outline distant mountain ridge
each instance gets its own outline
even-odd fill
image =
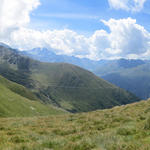
[[[104,63],[108,61],[106,60],[104,60],[96,61],[85,58],[80,58],[73,56],[61,55],[57,55],[52,49],[42,48],[34,48],[34,49],[26,51],[23,51],[22,54],[30,57],[36,60],[43,61],[41,62],[62,63],[68,63],[76,65],[89,70],[92,71],[94,71],[99,65]]]
[[[0,42],[0,46],[6,47],[7,48],[11,48],[11,47],[4,43]]]
[[[4,47],[0,45],[0,74],[6,78],[12,81],[22,85],[29,89],[31,91],[41,100],[46,104],[52,104],[59,107],[72,112],[83,112],[90,111],[98,109],[110,108],[114,106],[119,105],[130,103],[137,101],[140,99],[128,92],[115,86],[96,76],[92,73],[86,70],[76,66],[70,64],[64,63],[43,63],[21,55],[19,51]]]
[[[94,71],[94,73],[98,75],[98,76],[102,76],[107,74],[114,73],[122,71],[129,69],[131,69],[132,71],[132,69],[145,64],[149,62],[147,60],[143,60],[137,59],[136,60],[132,59],[119,59],[117,60],[109,60],[103,64],[100,64]]]
[[[133,93],[142,99],[146,99],[150,97],[150,61],[148,60],[118,60],[111,62],[107,62],[107,64],[99,66],[99,69],[98,67],[96,71],[95,69],[95,74],[96,74],[106,80],[124,89]]]
[[[34,49],[22,52],[23,54],[32,58],[36,60],[38,60],[44,62],[57,62],[68,63],[76,65],[89,70],[95,73],[98,69],[98,68],[102,66],[102,67],[109,64],[118,65],[119,68],[132,68],[146,63],[148,61],[137,59],[122,59],[124,58],[113,60],[101,60],[97,61],[91,60],[87,58],[80,58],[73,56],[61,55],[57,55],[54,51],[53,49],[41,48],[34,48]]]
[[[146,99],[150,97],[150,63],[145,63],[147,64],[140,65],[136,67],[131,69],[132,68],[122,70],[118,70],[118,72],[114,72],[103,74],[102,78],[116,85],[129,91],[133,93],[142,99]]]

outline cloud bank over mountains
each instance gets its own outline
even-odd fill
[[[18,48],[22,50],[28,50],[36,47],[40,47],[53,48],[57,54],[62,54],[71,55],[79,57],[85,57],[96,60],[97,59],[118,58],[122,57],[127,58],[148,58],[150,55],[150,33],[142,26],[136,23],[136,20],[131,18],[120,19],[118,20],[114,19],[106,20],[101,20],[109,29],[111,31],[99,30],[95,31],[92,35],[88,37],[80,34],[74,31],[68,29],[58,30],[50,30],[40,31],[28,28],[27,26],[30,21],[30,13],[41,4],[39,0],[12,0],[0,0],[1,5],[0,8],[0,41],[6,43],[15,48]],[[139,0],[134,0],[135,4],[143,7],[145,0],[137,1]],[[118,0],[109,0],[110,3],[114,1],[117,5]]]

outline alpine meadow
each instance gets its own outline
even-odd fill
[[[0,0],[0,150],[150,150],[150,27],[149,23],[150,13],[150,0],[128,0],[124,1],[120,0],[56,0]]]

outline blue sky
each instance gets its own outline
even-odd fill
[[[150,20],[149,22],[150,14],[150,0],[12,0],[1,0],[0,10],[0,41],[20,50],[30,50],[37,47],[51,49],[56,53],[83,58],[87,58],[95,60],[106,59],[117,59],[121,58],[138,59],[150,59]]]
[[[106,17],[105,14],[109,10],[107,1],[101,1],[97,0],[93,3],[91,3],[91,0],[62,0],[41,0],[41,6],[36,10],[35,10],[33,15],[31,19],[31,23],[34,22],[34,27],[43,28],[59,29],[68,28],[76,31],[83,32],[87,33],[92,32],[100,28],[100,27],[104,28],[104,27],[101,22],[100,24],[100,19],[104,19]]]
[[[107,0],[41,0],[41,5],[32,13],[31,18],[31,26],[32,28],[43,29],[62,29],[66,28],[85,34],[90,34],[99,29],[104,29],[108,31],[110,30],[99,20],[105,19],[103,20],[109,20],[110,18],[119,19],[131,17],[137,20],[137,23],[143,26],[148,30],[150,31],[150,25],[149,21],[150,15],[150,0],[147,0],[144,5],[144,8],[139,12],[134,12],[122,10],[116,10],[112,8],[110,8],[109,3]]]

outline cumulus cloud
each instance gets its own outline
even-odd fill
[[[144,5],[144,3],[147,1],[145,0],[108,0],[110,7],[116,9],[122,9],[128,11],[137,12],[143,9]]]
[[[14,31],[26,25],[30,22],[30,12],[34,9],[40,4],[39,0],[0,0],[0,38],[9,38],[9,34]]]
[[[125,57],[129,58],[146,57],[147,52],[149,51],[150,43],[150,33],[145,30],[143,26],[137,24],[135,19],[128,18],[126,19],[121,19],[119,20],[111,19],[107,21],[103,20],[102,21],[105,25],[109,27],[110,32],[103,30],[98,30],[89,37],[84,36],[77,33],[71,30],[66,29],[62,30],[52,30],[54,31],[48,30],[43,32],[29,29],[25,28],[21,28],[21,29],[11,34],[11,44],[15,47],[19,47],[20,49],[24,49],[28,50],[36,47],[40,47],[53,48],[57,54],[61,54],[72,55],[82,57],[87,57],[93,59],[97,59],[116,58]]]
[[[126,19],[121,19],[119,20],[111,19],[108,21],[103,21],[105,20],[101,21],[110,28],[110,33],[108,37],[108,38],[110,42],[110,53],[118,54],[123,57],[124,56],[132,54],[136,54],[139,55],[146,52],[149,47],[150,36],[149,32],[144,29],[145,28],[137,24],[135,19],[128,18]]]
[[[77,33],[71,30],[66,29],[62,30],[56,30],[50,31],[52,30],[43,31],[43,32],[25,28],[21,28],[21,29],[11,34],[11,45],[14,47],[19,47],[20,49],[29,50],[36,47],[41,47],[52,48],[54,49],[56,53],[60,54],[73,55],[86,55],[89,53],[88,44],[89,46],[88,40],[85,36],[77,34]]]

